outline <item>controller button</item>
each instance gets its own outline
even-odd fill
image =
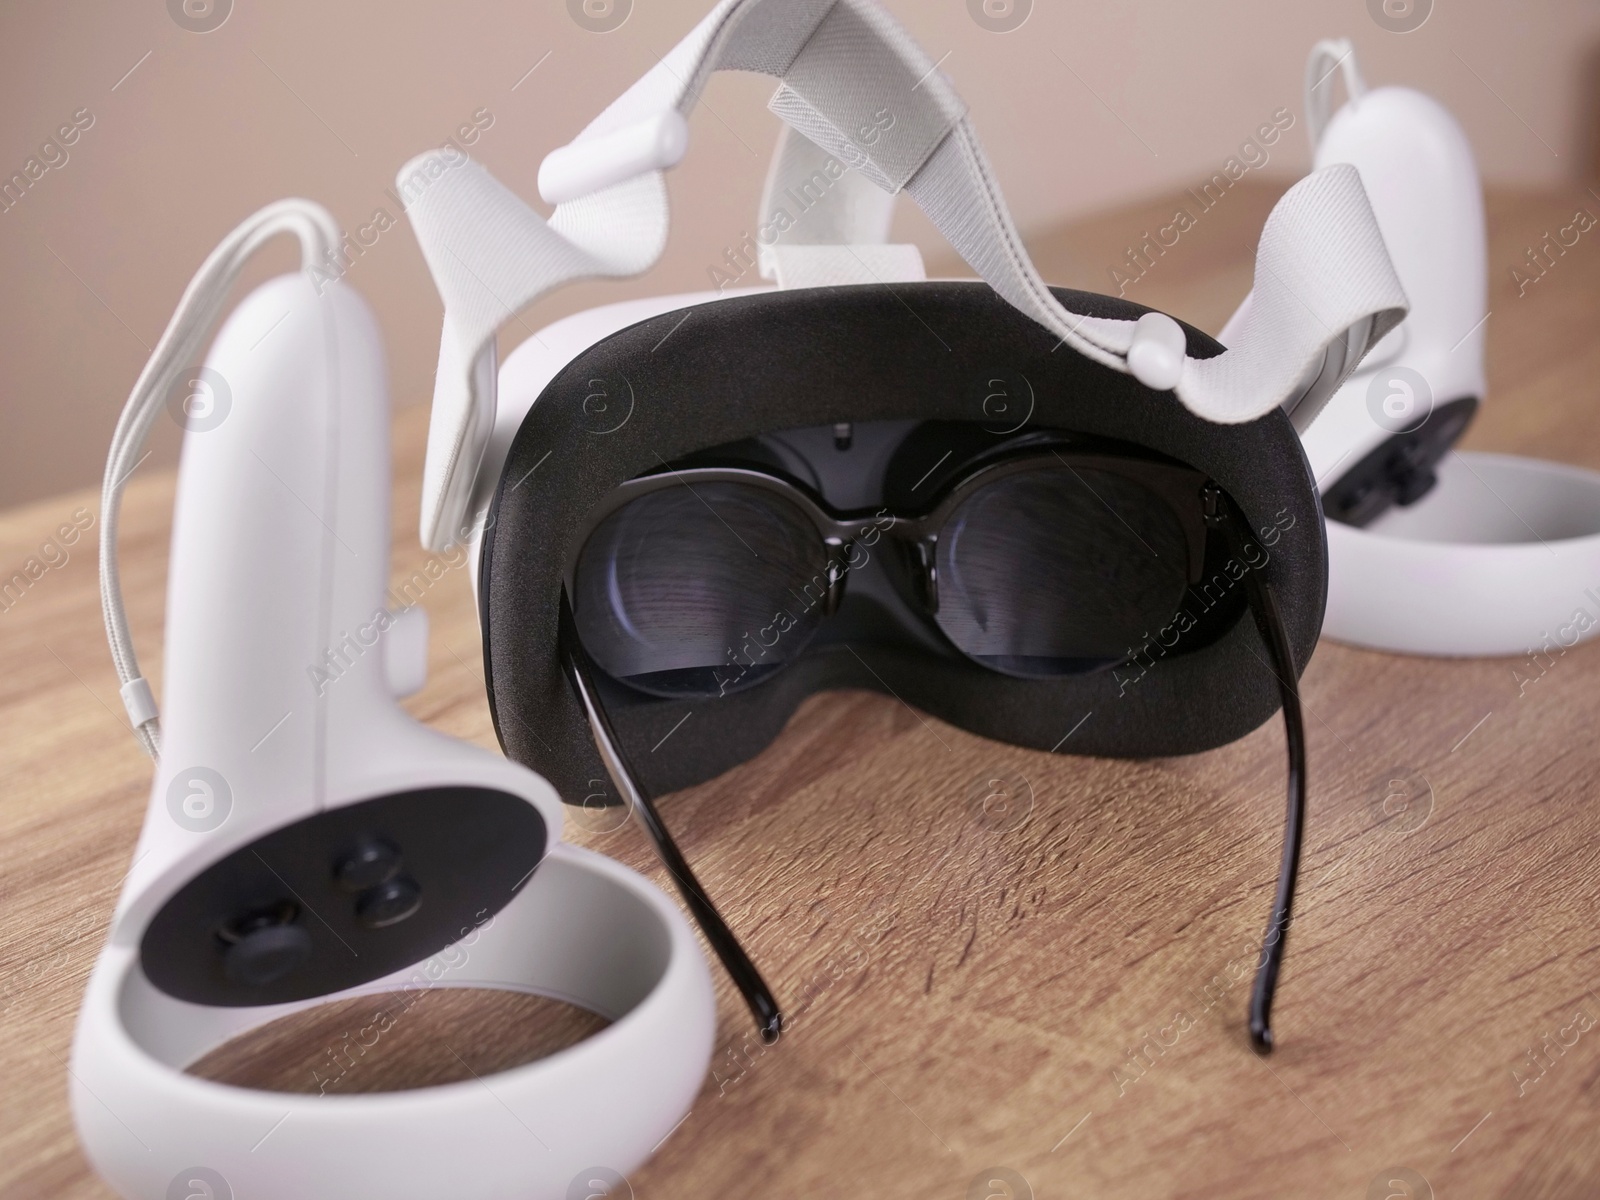
[[[311,957],[312,941],[305,929],[297,925],[267,924],[252,929],[225,950],[223,961],[224,974],[230,982],[256,987],[268,985],[282,979],[301,967]]]
[[[408,877],[402,876],[386,881],[364,892],[358,899],[356,906],[356,916],[363,925],[373,929],[383,928],[402,922],[417,912],[421,904],[421,890],[418,884]]]
[[[379,836],[365,840],[340,859],[335,866],[335,877],[340,886],[351,892],[363,892],[388,882],[399,872],[401,864],[401,851],[391,842]]]

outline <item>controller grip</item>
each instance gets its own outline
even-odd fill
[[[378,324],[357,292],[336,284],[319,289],[306,273],[275,278],[248,295],[224,324],[205,362],[168,406],[185,423],[169,574],[163,690],[165,742],[124,907],[186,873],[187,858],[204,843],[210,853],[340,800],[339,763],[368,757],[361,748],[402,746],[413,726],[395,704],[384,670],[389,532],[390,443],[386,369]]]
[[[1413,305],[1404,328],[1404,362],[1428,378],[1437,403],[1484,394],[1483,343],[1488,290],[1486,221],[1480,177],[1470,143],[1453,114],[1432,98],[1411,88],[1391,86],[1374,89],[1342,107],[1330,121],[1316,152],[1315,168],[1344,162],[1357,166],[1397,272]],[[1379,346],[1372,357],[1379,361],[1385,347]]]

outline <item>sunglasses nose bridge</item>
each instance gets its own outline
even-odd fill
[[[922,599],[929,615],[937,615],[939,608],[939,586],[937,560],[937,534],[928,534],[916,539],[912,544],[913,550],[919,570],[919,577],[923,593]]]
[[[823,538],[828,549],[827,588],[824,604],[824,615],[831,616],[836,613],[843,599],[848,571],[850,551],[854,540],[834,534]]]

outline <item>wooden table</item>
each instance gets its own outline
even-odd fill
[[[1579,648],[1546,663],[1410,660],[1323,643],[1305,674],[1313,795],[1301,905],[1276,1014],[1280,1050],[1265,1062],[1247,1050],[1237,963],[1252,961],[1269,901],[1280,839],[1283,745],[1277,721],[1210,755],[1140,763],[1048,756],[969,737],[876,694],[815,696],[760,759],[664,803],[687,852],[797,1019],[781,1045],[762,1051],[719,974],[721,1050],[693,1113],[630,1183],[638,1197],[1006,1196],[1069,1197],[1347,1197],[1416,1195],[1414,1171],[1441,1197],[1573,1197],[1600,1194],[1600,1029],[1532,1068],[1527,1055],[1600,1018],[1599,817],[1591,793],[1600,763],[1592,716],[1600,689],[1600,647]],[[92,543],[84,540],[0,615],[4,798],[0,813],[1,1196],[105,1197],[74,1144],[64,1086],[74,1015],[144,811],[150,767],[125,731],[99,617]],[[1600,467],[1600,242],[1582,241],[1521,297],[1510,278],[1526,247],[1600,201],[1574,187],[1569,194],[1492,197],[1491,400],[1467,444]],[[521,997],[437,994],[339,1085],[352,1090],[459,1076],[439,1047],[445,1038],[480,1071],[535,1055],[593,1026]],[[1273,194],[1241,186],[1127,293],[1217,329],[1249,283],[1252,244]],[[430,591],[432,680],[409,707],[439,728],[493,746],[468,580],[455,570]],[[172,480],[159,473],[135,481],[126,508],[123,560],[134,635],[157,678]],[[260,1036],[206,1063],[207,1074],[303,1090],[331,1041],[371,1019],[370,999]],[[1174,207],[1164,201],[1077,225],[1035,243],[1048,278],[1106,291],[1108,267]],[[97,494],[83,491],[0,515],[0,567],[17,568],[79,510],[97,519]],[[425,413],[398,418],[395,578],[426,561],[414,538]],[[980,826],[967,805],[974,782],[1013,771],[1031,782],[1032,814],[1004,831]],[[635,829],[573,835],[664,881]],[[1401,817],[1384,815],[1388,780],[1422,778],[1429,787]]]

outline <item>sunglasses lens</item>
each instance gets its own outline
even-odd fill
[[[824,615],[829,563],[828,549],[801,508],[774,493],[739,483],[703,482],[663,488],[635,499],[608,516],[585,542],[575,573],[574,615],[580,638],[592,658],[607,674],[649,693],[666,696],[715,696],[757,683],[799,655]]]
[[[959,650],[988,667],[1009,674],[1042,677],[1086,671],[1121,661],[1175,617],[1187,587],[1187,544],[1180,522],[1168,504],[1147,488],[1122,475],[1086,468],[1061,467],[1009,475],[977,490],[953,512],[937,543],[938,623]]]

